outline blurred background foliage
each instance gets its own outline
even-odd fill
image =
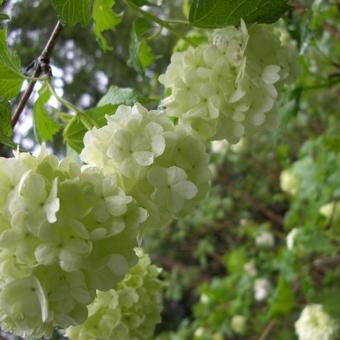
[[[339,110],[340,50],[339,0],[293,0],[291,10],[276,25],[285,35],[286,39],[293,39],[300,53],[301,72],[297,83],[285,91],[277,109],[278,125],[276,131],[262,132],[233,146],[221,141],[211,145],[211,170],[213,174],[213,190],[192,215],[184,217],[167,228],[150,232],[145,241],[146,250],[152,255],[154,263],[163,267],[168,286],[164,299],[163,322],[158,326],[156,338],[162,340],[283,339],[295,339],[294,324],[304,306],[311,303],[321,303],[332,316],[340,320],[340,114]],[[94,36],[84,29],[68,29],[62,34],[52,59],[55,86],[61,90],[64,97],[82,108],[94,106],[111,85],[132,87],[157,102],[162,90],[157,81],[157,76],[165,70],[178,39],[165,30],[157,39],[149,41],[155,58],[143,77],[126,64],[129,57],[129,35],[135,13],[125,10],[122,22],[115,31],[106,35],[112,51],[102,52]],[[28,65],[38,55],[57,19],[49,2],[44,0],[20,1],[9,0],[3,7],[11,19],[8,23],[10,43],[20,56],[24,65]],[[22,123],[18,126],[16,139],[25,149],[34,150],[35,143],[29,108],[22,117]],[[186,1],[163,1],[163,6],[152,10],[161,17],[181,19],[185,17]],[[58,134],[50,145],[56,152],[65,153],[61,138]],[[118,1],[115,12],[121,12],[125,7]],[[199,29],[188,34],[200,39]],[[175,48],[186,48],[181,44]]]

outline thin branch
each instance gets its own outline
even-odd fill
[[[272,210],[264,204],[256,201],[250,194],[244,192],[243,197],[244,199],[251,204],[260,212],[273,223],[278,225],[281,226],[284,224],[282,216]]]
[[[49,61],[58,38],[63,28],[63,26],[60,21],[58,21],[51,35],[42,52],[37,61],[37,65],[33,74],[33,78],[37,78],[49,68]],[[29,84],[21,98],[11,120],[12,128],[14,128],[20,117],[20,116],[24,109],[34,89],[37,80],[31,80]]]
[[[274,319],[270,321],[270,322],[266,327],[261,335],[258,340],[266,340],[272,331],[276,324],[276,320]]]
[[[171,25],[169,21],[163,20],[152,14],[146,11],[145,11],[135,4],[130,0],[124,0],[125,3],[132,9],[137,12],[145,18],[149,20],[153,21],[162,27],[167,29],[181,39],[187,42],[187,43],[192,46],[196,45],[188,38],[180,32],[174,29]]]
[[[313,267],[314,267],[318,269],[322,269],[326,267],[340,266],[340,254],[333,257],[324,257],[316,259],[313,262]]]

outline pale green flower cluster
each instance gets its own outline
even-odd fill
[[[292,196],[295,196],[298,192],[300,184],[300,180],[298,176],[294,173],[293,169],[290,168],[285,170],[281,172],[280,177],[280,186],[282,190]]]
[[[339,221],[340,219],[340,202],[338,201],[332,201],[320,207],[319,211],[321,215],[322,215],[329,221],[333,220],[334,221]]]
[[[163,101],[169,116],[178,118],[180,123],[188,124],[203,140],[211,140],[226,139],[231,143],[236,143],[243,136],[262,125],[273,122],[272,111],[278,96],[278,89],[285,83],[290,82],[289,75],[295,69],[294,64],[295,59],[294,50],[290,45],[283,46],[270,25],[252,25],[247,28],[242,21],[240,27],[229,27],[213,31],[211,35],[211,42],[174,54],[166,73],[160,76],[159,80],[167,88],[171,90],[171,95]]]
[[[139,248],[137,252],[139,259],[138,263],[130,269],[128,273],[120,283],[118,283],[117,287],[106,292],[97,292],[97,296],[93,303],[88,306],[89,317],[85,323],[79,326],[69,328],[66,332],[69,337],[73,340],[138,340],[151,339],[156,325],[161,320],[160,316],[162,308],[162,289],[164,285],[158,278],[161,269],[151,264],[148,256],[143,254]]]
[[[118,187],[114,176],[105,176],[97,169],[89,168],[82,171],[76,163],[68,159],[59,162],[57,158],[43,150],[37,158],[29,154],[17,153],[15,158],[0,158],[0,322],[1,328],[22,336],[37,336],[50,335],[55,324],[65,328],[85,321],[87,317],[87,305],[93,300],[97,289],[106,290],[113,287],[136,261],[134,250],[140,225],[147,217],[146,211],[138,207],[132,197],[128,196]]]
[[[190,212],[206,194],[210,184],[209,159],[206,149],[206,141],[224,139],[234,144],[249,131],[268,122],[277,99],[279,87],[288,82],[293,63],[292,49],[282,44],[269,25],[252,25],[247,29],[243,21],[239,28],[230,27],[212,32],[210,42],[174,55],[166,73],[159,79],[172,93],[164,100],[165,112],[158,110],[149,111],[138,103],[132,107],[120,105],[113,116],[107,116],[107,124],[86,133],[81,158],[87,165],[82,169],[68,158],[60,162],[43,150],[38,157],[17,153],[14,159],[0,159],[0,327],[22,336],[39,336],[50,335],[55,325],[64,328],[71,326],[68,332],[72,339],[145,339],[151,337],[154,327],[160,319],[162,283],[158,279],[159,269],[151,265],[148,257],[139,253],[139,261],[119,283],[137,259],[134,249],[143,227],[162,227],[177,217]],[[260,281],[255,294],[259,300],[266,299],[270,288]]]
[[[339,339],[339,332],[340,328],[338,322],[329,315],[325,311],[322,305],[318,304],[312,304],[306,306],[303,310],[299,318],[295,324],[295,331],[298,336],[299,340],[334,340]]]
[[[158,227],[169,223],[174,217],[188,212],[206,193],[209,187],[210,174],[208,168],[208,156],[206,152],[205,144],[198,139],[184,126],[175,126],[165,114],[159,111],[149,111],[138,103],[131,107],[121,105],[113,116],[107,116],[107,125],[101,128],[96,128],[86,133],[84,140],[84,148],[81,154],[81,158],[84,162],[102,169],[107,174],[114,174],[118,177],[122,187],[143,207],[148,211],[149,217],[145,225]]]

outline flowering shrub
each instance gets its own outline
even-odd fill
[[[34,131],[38,144],[54,140],[50,145],[62,160],[43,148],[37,156],[17,150],[12,158],[0,158],[0,327],[22,337],[69,337],[73,339],[220,339],[258,335],[262,340],[272,332],[279,339],[292,338],[293,324],[299,339],[315,338],[334,339],[338,337],[340,313],[334,300],[338,293],[338,271],[327,268],[338,263],[339,187],[339,139],[335,132],[337,120],[331,115],[311,118],[303,109],[326,106],[320,98],[306,96],[305,92],[330,88],[339,82],[338,66],[330,52],[334,47],[327,36],[318,36],[323,27],[337,37],[336,28],[326,18],[334,16],[337,6],[330,2],[321,10],[326,13],[319,18],[320,2],[314,0],[310,10],[298,2],[289,8],[286,0],[250,2],[194,0],[185,2],[183,8],[188,21],[163,19],[169,13],[154,1],[124,0],[119,6],[125,5],[138,14],[131,26],[128,64],[138,72],[137,83],[143,94],[133,89],[111,86],[95,107],[85,110],[86,92],[81,96],[76,107],[57,85],[72,78],[66,67],[61,72],[63,80],[52,76],[50,61],[52,54],[60,52],[66,59],[74,59],[76,48],[69,42],[58,51],[53,49],[64,26],[71,28],[77,24],[91,27],[103,51],[111,50],[109,32],[122,22],[122,15],[112,9],[116,1],[86,0],[79,6],[72,0],[50,0],[59,19],[41,55],[23,73],[19,58],[11,49],[15,35],[0,27],[0,142],[8,148],[15,148],[13,130],[37,83],[41,88],[35,95],[33,109]],[[167,68],[154,66],[162,56],[153,53],[153,39],[161,40],[170,32],[179,38]],[[153,255],[156,262],[172,270],[161,275],[161,270],[152,263],[142,248]],[[155,329],[161,320],[163,280],[170,281],[164,297],[164,322]],[[57,147],[61,129],[67,157]],[[11,115],[13,99],[19,95],[22,87],[25,91]],[[301,55],[308,55],[312,61],[298,64],[298,48]],[[99,71],[91,78],[103,83],[107,76]],[[79,57],[74,68],[90,67]],[[114,52],[119,55],[127,49],[118,45]],[[12,5],[0,1],[5,11],[11,10]],[[178,31],[177,25],[187,25],[188,32]],[[5,13],[0,13],[0,22],[10,19]],[[303,19],[295,14],[301,10],[306,14]],[[313,53],[322,53],[322,63]],[[328,77],[316,76],[326,71]]]

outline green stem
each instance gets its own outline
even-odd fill
[[[319,89],[331,87],[339,83],[340,83],[340,80],[338,79],[336,79],[336,80],[325,83],[312,85],[311,86],[301,87],[301,90],[304,91],[316,90]]]
[[[44,81],[49,79],[49,76],[48,75],[44,75],[40,77],[29,76],[25,76],[24,78],[25,80],[34,81]]]
[[[65,107],[72,111],[78,115],[80,115],[83,113],[77,107],[68,101],[58,95],[55,90],[53,86],[49,80],[47,81],[46,82],[48,87],[50,91],[57,100]]]
[[[50,91],[57,100],[65,107],[72,111],[76,114],[70,121],[68,125],[68,126],[78,117],[87,130],[91,130],[94,126],[98,128],[98,126],[95,120],[91,117],[87,115],[83,112],[77,107],[73,104],[58,95],[50,81],[46,81],[47,84]]]
[[[124,0],[125,3],[132,9],[137,12],[145,18],[155,22],[156,23],[164,28],[168,29],[171,32],[177,36],[181,39],[185,41],[190,45],[195,46],[195,44],[189,39],[184,35],[176,30],[171,26],[170,22],[172,22],[175,20],[167,21],[163,20],[152,14],[148,12],[143,10],[138,6],[129,0]]]
[[[190,25],[190,22],[185,20],[175,19],[166,19],[168,20],[164,20],[169,24],[177,24]]]
[[[162,25],[161,27],[160,25],[159,28],[155,31],[156,32],[146,38],[147,40],[151,40],[154,39],[160,35],[163,29]]]

